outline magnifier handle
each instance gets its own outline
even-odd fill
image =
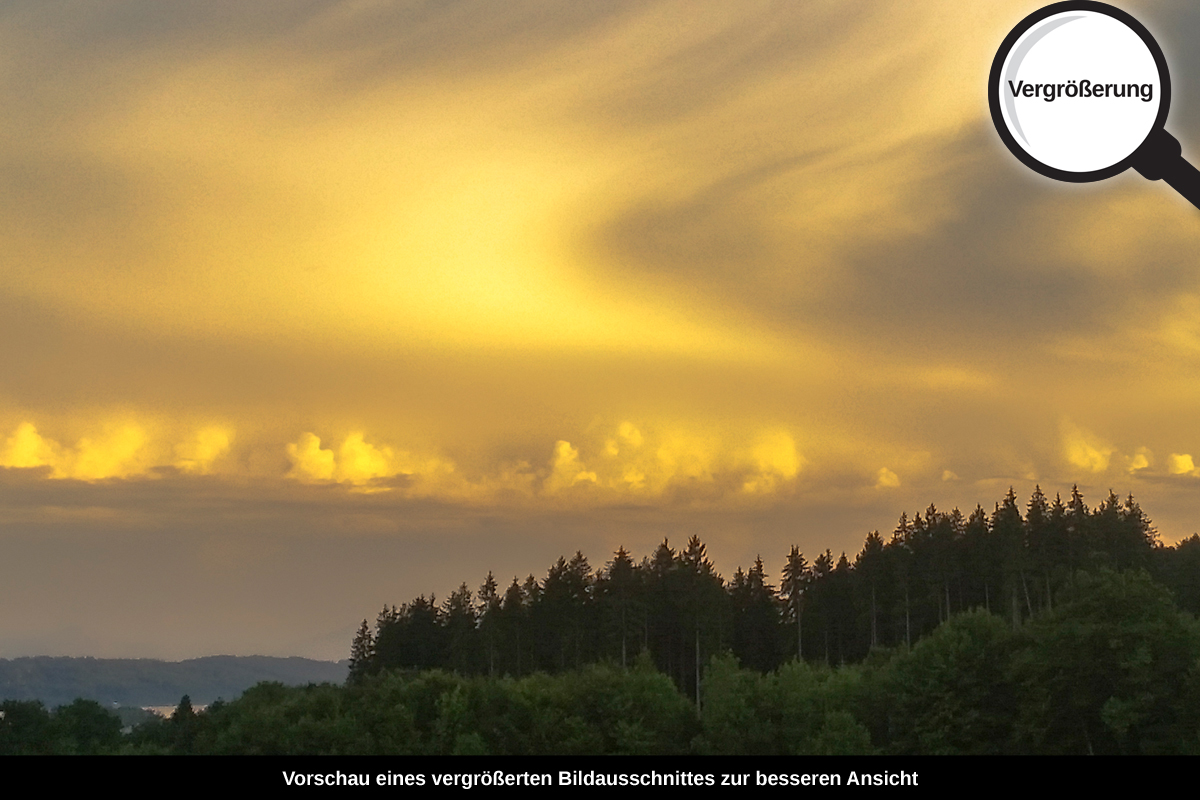
[[[1147,139],[1135,154],[1132,166],[1144,177],[1150,180],[1163,180],[1196,207],[1200,209],[1200,171],[1182,157],[1182,147],[1176,138],[1161,128],[1157,128]]]

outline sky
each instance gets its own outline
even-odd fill
[[[890,533],[902,511],[990,509],[1013,486],[1023,507],[1037,484],[1052,497],[1077,484],[1090,504],[1132,493],[1169,545],[1200,530],[1200,213],[1166,186],[1130,172],[1097,184],[1061,184],[1034,174],[1004,149],[987,112],[987,74],[1000,41],[1038,2],[852,2],[468,0],[12,1],[0,6],[0,463],[0,655],[185,658],[218,653],[345,658],[359,621],[418,596],[535,574],[580,549],[599,568],[621,544],[638,557],[699,534],[725,577],[760,554],[776,578],[789,548],[854,556],[871,529]],[[1170,65],[1174,95],[1167,127],[1200,164],[1200,8],[1191,2],[1122,3],[1158,38]]]

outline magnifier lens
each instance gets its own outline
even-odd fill
[[[1170,98],[1169,78],[1161,52],[1145,30],[1121,11],[1096,3],[1061,3],[1029,17],[1010,34],[993,67],[991,92],[994,118],[1007,144],[1027,165],[1051,177],[1078,182],[1107,178],[1128,167],[1131,156],[1165,120]]]

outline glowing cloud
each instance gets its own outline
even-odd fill
[[[655,452],[657,469],[652,473],[658,479],[651,483],[660,491],[670,482],[676,480],[709,482],[713,480],[720,443],[714,439],[693,435],[679,431],[672,431],[663,436],[660,445]]]
[[[148,464],[142,463],[144,449],[148,441],[145,431],[137,424],[129,423],[112,429],[99,439],[82,438],[77,446],[77,454],[71,476],[87,480],[93,480],[135,474],[144,471]]]
[[[560,440],[555,443],[554,454],[552,461],[552,471],[543,484],[543,490],[548,494],[553,494],[579,483],[588,483],[595,484],[597,480],[596,472],[587,470],[579,459],[579,451],[566,441]]]
[[[33,424],[26,422],[20,425],[11,437],[6,440],[5,448],[0,456],[0,466],[18,468],[34,468],[42,466],[53,466],[61,462],[61,448],[55,443],[40,436]]]
[[[878,470],[875,486],[876,489],[889,488],[895,488],[900,486],[901,482],[897,474],[885,467]]]
[[[394,451],[389,447],[378,448],[366,442],[362,432],[354,432],[347,436],[340,449],[337,467],[338,480],[355,483],[360,483],[379,478],[397,474],[392,465],[395,457]]]
[[[1127,471],[1132,474],[1138,471],[1152,466],[1153,462],[1153,454],[1148,448],[1140,447],[1134,455],[1128,458]]]
[[[214,462],[229,452],[231,443],[231,434],[225,429],[213,426],[205,428],[199,431],[189,440],[176,446],[174,450],[176,459],[173,465],[185,472],[195,474],[208,474],[212,472]]]
[[[1169,473],[1173,475],[1183,475],[1200,476],[1200,470],[1197,469],[1190,454],[1177,454],[1173,453],[1168,456],[1167,463]]]
[[[621,439],[627,444],[635,449],[640,449],[644,441],[644,437],[641,433],[632,423],[625,421],[620,424],[618,433]]]
[[[143,428],[133,422],[108,426],[104,434],[96,438],[81,438],[74,449],[64,448],[55,441],[41,436],[33,424],[25,421],[6,442],[0,466],[27,468],[50,466],[53,478],[72,478],[91,481],[115,477],[127,477],[144,473],[152,465],[147,448],[148,438]]]
[[[322,449],[319,437],[307,431],[300,438],[298,442],[288,444],[286,450],[293,465],[290,475],[304,481],[328,481],[334,479],[335,467],[335,455],[333,451]]]
[[[797,451],[793,438],[787,432],[774,432],[761,436],[752,451],[752,460],[756,473],[743,483],[743,490],[749,493],[773,492],[785,481],[795,478],[803,465],[804,459]]]
[[[1099,474],[1107,469],[1114,449],[1091,434],[1068,422],[1062,424],[1063,452],[1066,459],[1072,466]]]
[[[385,491],[396,487],[379,484],[382,479],[404,476],[422,478],[423,484],[406,487],[409,494],[423,496],[437,495],[452,499],[465,499],[478,496],[484,488],[468,486],[458,479],[454,463],[435,457],[420,457],[387,445],[378,445],[367,442],[364,432],[356,431],[348,434],[336,451],[322,447],[320,438],[308,431],[295,442],[287,444],[286,451],[293,465],[288,477],[305,482],[336,482],[358,487],[363,491]]]

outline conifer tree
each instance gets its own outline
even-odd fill
[[[1047,499],[1039,485],[1035,485],[1035,489],[1026,510],[1025,523],[1025,538],[1029,553],[1029,562],[1035,575],[1041,573],[1043,587],[1040,591],[1044,593],[1040,606],[1048,607],[1050,603],[1049,595],[1051,590],[1050,575],[1053,565],[1051,552],[1052,538],[1052,513]]]
[[[681,653],[681,663],[691,661],[692,687],[698,710],[700,702],[700,674],[703,661],[702,650],[707,654],[715,652],[719,647],[722,611],[725,601],[722,579],[707,556],[706,546],[693,534],[684,550],[679,554],[676,572],[676,590],[679,602],[680,640],[689,637],[693,645],[689,657]],[[702,638],[706,643],[702,648]]]
[[[766,579],[764,566],[760,556],[745,574],[739,569],[730,585],[729,592],[734,614],[733,651],[743,665],[762,672],[769,672],[779,664],[779,631],[780,609],[774,588]]]
[[[968,606],[981,607],[990,612],[991,608],[991,589],[989,572],[991,565],[989,558],[990,536],[987,514],[981,505],[977,505],[967,522],[963,537],[965,554],[964,559],[970,583]]]
[[[856,558],[855,573],[863,583],[863,591],[869,594],[869,648],[878,647],[878,602],[878,584],[883,566],[883,541],[878,531],[874,531],[867,536],[862,550]]]
[[[477,619],[473,599],[473,594],[465,582],[443,603],[442,616],[445,632],[445,650],[444,663],[451,669],[464,674],[470,674],[477,660],[476,631]]]
[[[1015,492],[1011,486],[1002,504],[997,503],[991,524],[991,534],[994,545],[994,551],[1002,567],[1003,583],[1011,611],[1011,623],[1014,630],[1018,628],[1021,620],[1020,603],[1020,592],[1023,581],[1024,541],[1024,525],[1016,499]]]
[[[620,546],[598,580],[596,586],[602,625],[606,632],[611,632],[615,629],[614,639],[619,640],[620,663],[623,669],[628,667],[629,649],[629,638],[637,575],[632,559],[627,550]]]
[[[501,606],[499,618],[499,637],[506,655],[504,671],[520,677],[527,662],[524,652],[523,640],[527,618],[526,594],[515,575],[504,595]]]
[[[1083,565],[1081,560],[1086,548],[1086,543],[1089,539],[1090,527],[1089,510],[1077,485],[1073,485],[1071,496],[1068,506],[1066,533],[1067,553],[1067,567],[1069,572],[1073,572]]]
[[[804,597],[812,578],[811,568],[797,546],[793,544],[784,568],[780,594],[783,599],[787,621],[796,625],[796,646],[797,660],[803,661],[803,624]]]
[[[903,597],[902,608],[898,600],[895,610],[896,619],[895,629],[903,632],[902,639],[906,646],[911,644],[911,580],[913,553],[911,546],[912,528],[908,521],[906,512],[902,514],[890,541],[885,547],[885,556],[889,572],[893,577],[897,592]],[[897,634],[893,640],[899,641],[901,637]]]
[[[498,630],[500,620],[501,600],[493,573],[489,570],[487,577],[479,589],[477,595],[479,603],[477,611],[478,626],[479,632],[483,639],[487,655],[488,675],[496,675],[496,658]]]
[[[349,674],[346,682],[352,684],[359,683],[375,669],[375,639],[365,618],[364,619],[352,643],[350,657]]]

